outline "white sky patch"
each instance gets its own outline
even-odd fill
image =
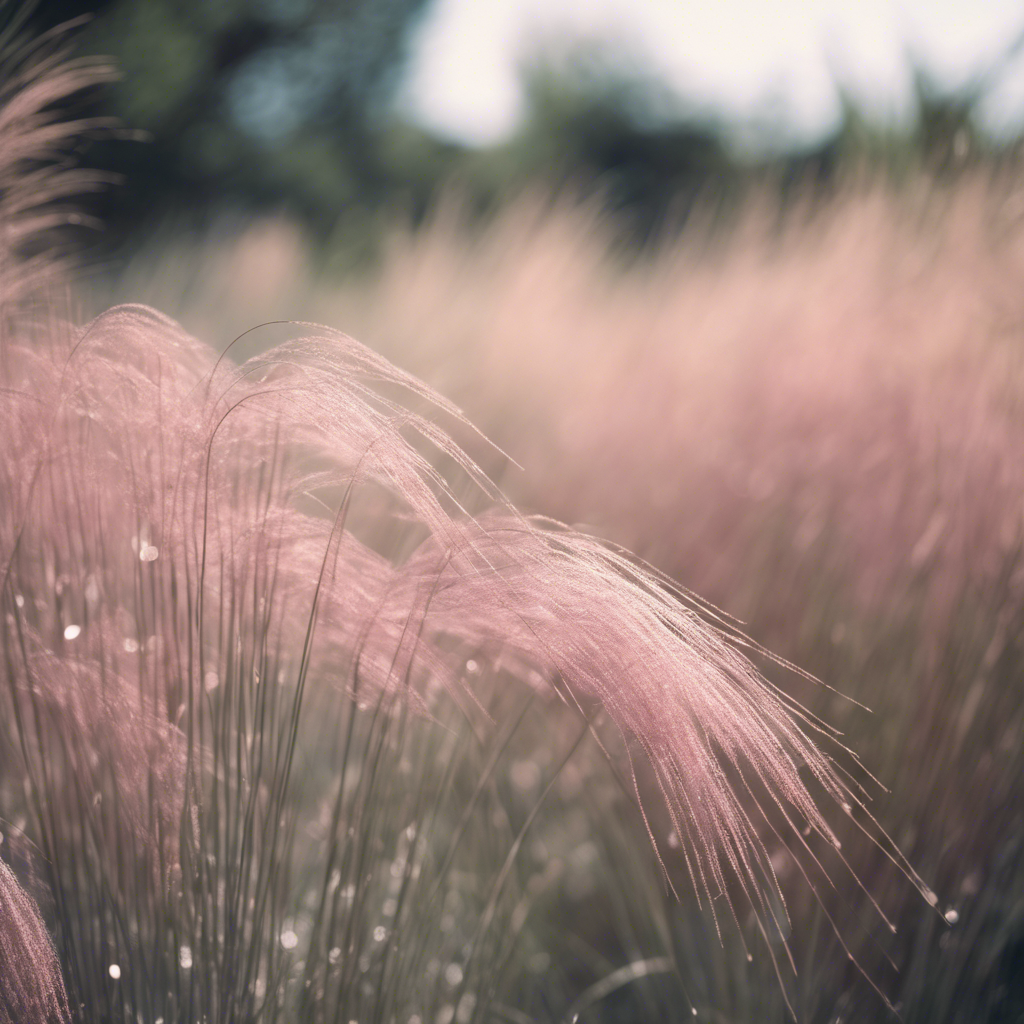
[[[1024,26],[1024,8],[1008,0],[902,0],[702,0],[436,0],[416,39],[402,102],[427,128],[474,145],[496,142],[513,131],[523,111],[516,64],[544,39],[574,37],[608,41],[635,57],[696,108],[735,120],[782,120],[795,140],[812,140],[828,132],[840,112],[835,82],[837,76],[869,110],[886,119],[906,118],[910,108],[912,79],[906,55],[909,49],[943,84],[960,85],[1007,49]],[[1024,55],[1020,56],[984,110],[987,122],[997,127],[1024,121]]]

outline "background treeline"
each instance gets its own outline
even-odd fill
[[[120,70],[121,80],[79,103],[75,111],[111,119],[122,131],[100,133],[80,157],[121,182],[93,198],[92,211],[105,226],[100,251],[132,250],[161,223],[200,227],[218,214],[283,212],[307,226],[312,236],[345,264],[374,253],[382,225],[398,214],[417,224],[454,182],[468,210],[485,213],[537,185],[593,198],[607,211],[628,243],[649,241],[681,226],[696,203],[727,210],[752,187],[805,196],[808,185],[828,191],[846,172],[883,168],[899,179],[922,167],[941,175],[984,161],[1015,159],[1017,139],[994,140],[979,129],[975,112],[1019,50],[1021,39],[1010,40],[1001,59],[956,92],[945,91],[921,69],[915,74],[916,117],[899,129],[877,123],[844,91],[843,115],[833,134],[809,148],[787,144],[782,122],[746,127],[747,145],[738,145],[737,128],[695,110],[609,52],[593,46],[549,48],[522,63],[527,113],[513,138],[487,149],[470,149],[432,135],[409,120],[394,101],[416,28],[430,9],[430,0],[51,0],[39,4],[7,4],[5,19],[24,34],[35,37],[80,18],[81,24],[68,36],[77,54],[110,56]]]

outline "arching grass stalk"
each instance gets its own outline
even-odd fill
[[[785,903],[771,859],[770,842],[824,872],[823,859],[839,842],[822,807],[840,806],[871,825],[862,790],[835,759],[855,761],[835,733],[768,682],[707,612],[639,561],[560,524],[523,517],[495,489],[445,426],[465,426],[460,411],[425,386],[352,339],[314,324],[294,324],[296,336],[237,367],[149,307],[116,306],[80,329],[62,322],[43,296],[30,312],[10,286],[0,296],[0,815],[25,814],[42,857],[39,864],[71,996],[70,1011],[59,1000],[51,962],[38,953],[41,988],[29,1021],[483,1020],[500,994],[485,984],[489,970],[509,954],[495,935],[523,900],[514,877],[523,839],[558,773],[524,820],[514,825],[499,786],[487,780],[508,737],[492,729],[493,699],[467,665],[483,663],[486,677],[560,701],[587,724],[600,709],[624,741],[649,836],[659,852],[669,827],[698,898],[735,916],[738,903],[751,907],[764,937],[784,933]],[[11,141],[29,145],[40,110],[81,78],[49,67],[0,116]],[[484,784],[461,794],[480,809],[484,827],[455,802],[467,771],[455,760],[467,727]],[[933,904],[934,896],[879,830],[866,829]],[[491,503],[491,511],[474,517],[458,498],[469,490]],[[40,947],[37,915],[16,931]],[[0,212],[19,226],[26,203]],[[0,165],[1,175],[19,175],[18,161]],[[15,105],[28,110],[21,121],[8,116]]]

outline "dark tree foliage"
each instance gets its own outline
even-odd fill
[[[28,15],[21,31],[31,37],[72,22],[66,38],[77,54],[107,54],[120,70],[121,81],[90,98],[88,113],[113,118],[126,130],[101,137],[84,156],[92,166],[117,174],[124,184],[99,199],[98,211],[114,244],[169,216],[187,214],[198,219],[225,208],[286,208],[323,232],[331,230],[338,219],[379,202],[388,188],[378,145],[384,114],[404,58],[410,32],[429,0],[44,0],[28,9],[9,3],[7,18]]]
[[[415,27],[431,0],[16,0],[0,0],[0,16],[28,40],[56,31],[80,55],[108,55],[122,76],[116,84],[73,99],[69,114],[91,114],[122,127],[99,132],[78,158],[121,182],[93,196],[88,211],[107,228],[92,247],[102,252],[133,245],[164,221],[198,228],[225,211],[283,210],[304,223],[344,267],[373,251],[384,212],[422,219],[451,181],[457,183],[466,209],[485,214],[503,205],[521,189],[541,187],[592,199],[610,214],[620,237],[631,252],[676,231],[696,208],[724,216],[751,186],[777,192],[783,204],[829,194],[849,173],[868,167],[901,180],[920,170],[946,177],[982,160],[1015,159],[1016,145],[996,146],[978,130],[978,109],[1024,46],[1024,34],[1010,41],[1003,54],[958,91],[943,90],[916,62],[916,118],[909,129],[878,125],[839,84],[844,113],[833,135],[803,150],[786,149],[784,124],[765,125],[762,156],[741,155],[732,144],[733,130],[672,94],[638,61],[604,45],[557,43],[536,51],[521,67],[526,117],[511,139],[481,152],[441,140],[403,118],[392,102]]]
[[[524,68],[523,77],[529,114],[525,126],[516,143],[523,172],[546,178],[559,189],[568,186],[584,193],[595,193],[633,241],[646,243],[661,226],[681,223],[702,194],[720,199],[734,188],[737,170],[722,140],[721,126],[684,108],[677,99],[630,67],[617,67],[611,55],[595,48],[572,48],[558,60],[533,63]]]

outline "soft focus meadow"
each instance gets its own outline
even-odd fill
[[[654,1021],[1014,1021],[1024,1013],[1024,908],[1021,371],[1024,198],[1007,172],[860,180],[806,201],[748,197],[728,222],[696,208],[682,233],[631,259],[595,207],[528,193],[481,221],[447,199],[416,229],[396,221],[379,262],[341,278],[288,219],[222,225],[208,236],[170,235],[118,272],[67,270],[42,233],[72,214],[57,206],[96,182],[61,162],[82,127],[59,120],[53,104],[107,73],[47,49],[8,71],[0,119],[0,412],[4,441],[0,457],[0,1023],[265,1021],[403,1024]]]
[[[850,950],[908,1020],[1014,1020],[1023,1012],[1024,884],[1021,502],[1024,489],[1021,329],[1024,324],[1024,195],[1010,172],[979,169],[941,180],[921,173],[896,185],[873,175],[855,178],[824,200],[811,194],[782,213],[770,197],[750,199],[727,228],[697,213],[679,237],[636,259],[625,260],[601,215],[586,205],[527,196],[482,226],[450,200],[417,230],[394,229],[380,267],[351,282],[319,274],[299,231],[283,219],[268,221],[207,244],[184,243],[139,260],[116,287],[160,301],[205,336],[234,337],[248,321],[280,315],[343,324],[452,399],[510,458],[494,452],[485,465],[517,502],[630,548],[678,582],[740,619],[746,635],[828,683],[824,687],[774,668],[768,674],[813,713],[837,727],[879,785],[860,774],[874,817],[940,895],[944,923],[892,869],[882,849],[858,840],[856,822],[838,830],[850,867],[898,930],[883,943],[865,891],[847,878],[786,889],[797,968],[792,1000],[799,1020],[874,1020],[885,1010],[848,958]],[[718,937],[686,892],[666,899],[625,818],[613,822],[597,810],[595,886],[620,890],[563,917],[562,962],[587,962],[576,939],[590,946],[595,980],[630,956],[670,956],[693,1003],[722,1020],[784,1019],[786,1012],[769,957],[742,949],[743,915]],[[608,1000],[610,1019],[656,1019],[637,983]],[[773,848],[771,862],[783,886],[805,880],[790,853]],[[591,917],[607,898],[607,921]]]

